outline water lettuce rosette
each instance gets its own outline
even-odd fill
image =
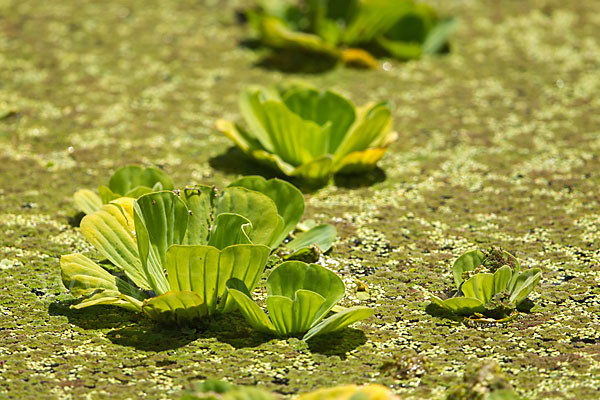
[[[520,271],[520,265],[518,261],[512,254],[499,248],[493,247],[487,250],[474,250],[463,254],[453,263],[453,272],[456,289],[454,296],[444,299],[437,296],[432,296],[432,301],[445,310],[457,315],[466,316],[480,315],[498,320],[509,317],[533,290],[541,278],[541,270],[537,268]]]
[[[448,48],[448,38],[455,29],[456,21],[451,17],[441,18],[431,6],[409,0],[311,0],[299,3],[262,0],[258,7],[250,10],[246,14],[257,39],[266,47],[277,50],[301,51],[340,60],[351,66],[376,68],[375,56],[387,56],[402,60],[416,59],[424,55],[436,54]]]
[[[286,88],[273,88],[251,87],[243,91],[239,100],[240,111],[246,123],[245,127],[223,120],[217,121],[217,128],[233,141],[245,154],[262,163],[270,166],[291,177],[298,177],[309,181],[324,182],[335,173],[359,173],[375,167],[397,135],[391,128],[392,122],[390,104],[385,102],[356,107],[348,100],[335,92],[299,85],[294,85]]]

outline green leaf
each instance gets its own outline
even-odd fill
[[[172,190],[174,186],[172,180],[163,171],[149,167],[145,169],[139,166],[133,165],[120,168],[114,173],[109,182],[109,187],[112,192],[123,195],[140,186],[154,189],[157,183],[161,185],[154,190]]]
[[[138,300],[142,300],[147,297],[136,288],[122,279],[113,275],[82,254],[72,254],[68,255],[63,255],[60,260],[62,281],[65,287],[75,296],[87,295],[99,289],[104,289],[114,291],[134,298]]]
[[[262,144],[243,128],[238,125],[226,120],[220,119],[216,122],[217,129],[223,133],[239,147],[244,152],[251,155],[253,150],[264,150]]]
[[[73,196],[73,198],[76,208],[85,213],[86,214],[90,214],[97,211],[102,207],[103,203],[100,197],[95,193],[90,190],[83,189],[77,191]]]
[[[251,137],[256,139],[265,150],[272,153],[274,150],[270,135],[264,127],[264,122],[265,118],[263,106],[263,102],[267,99],[268,93],[260,88],[250,87],[242,91],[239,100],[239,105],[240,111],[249,129],[248,133]],[[236,134],[245,140],[248,135],[241,133],[244,131],[240,131]],[[253,143],[248,140],[249,144]],[[254,143],[253,149],[256,145]]]
[[[383,157],[387,149],[386,147],[380,147],[376,148],[372,148],[361,151],[356,151],[348,154],[341,159],[336,165],[334,169],[334,173],[358,173],[370,170],[376,167],[377,162]]]
[[[84,299],[83,299],[77,304],[73,305],[72,308],[79,309],[99,305],[114,305],[132,311],[141,311],[143,303],[137,299],[123,294],[117,291],[104,289],[100,289]]]
[[[478,273],[473,276],[463,283],[461,287],[461,290],[465,297],[469,297],[478,299],[484,304],[490,301],[494,294],[494,274],[488,273]]]
[[[384,0],[363,0],[360,4],[359,10],[346,29],[343,36],[344,43],[349,44],[367,43],[377,36],[385,32],[403,15],[414,8],[414,2],[407,0],[398,0],[394,1]]]
[[[294,239],[286,244],[286,247],[295,252],[312,245],[316,244],[323,253],[327,252],[331,248],[332,244],[336,237],[336,230],[334,226],[327,224],[321,224],[310,229],[309,231],[301,233]]]
[[[284,94],[283,101],[288,108],[303,119],[315,122],[322,127],[331,122],[331,127],[329,131],[328,146],[325,152],[331,154],[337,149],[355,120],[356,116],[355,108],[353,104],[343,97],[330,91],[322,91],[310,88],[296,88],[298,89],[288,91]],[[322,142],[325,138],[320,139]]]
[[[252,225],[252,230],[249,235],[251,242],[257,244],[269,244],[274,231],[278,228],[278,217],[277,208],[274,202],[267,196],[261,193],[240,187],[232,187],[224,190],[223,195],[217,199],[216,206],[216,215],[227,213],[238,214],[248,219]]]
[[[234,278],[227,281],[228,292],[237,304],[240,311],[251,326],[258,331],[268,333],[275,333],[275,328],[265,313],[253,300],[246,286],[241,280]]]
[[[485,311],[484,303],[479,300],[475,298],[467,297],[456,297],[442,300],[435,296],[431,296],[432,301],[441,307],[449,311],[459,315],[471,315],[477,312],[481,313]]]
[[[139,198],[134,205],[134,213],[135,227],[140,257],[148,281],[156,293],[161,294],[165,293],[169,290],[164,271],[166,264],[166,252],[171,245],[183,243],[188,221],[188,210],[184,202],[172,192],[165,191],[147,194]]]
[[[263,43],[270,47],[279,48],[292,48],[301,49],[310,52],[318,53],[333,57],[339,57],[339,51],[332,45],[316,35],[308,33],[295,31],[281,19],[273,16],[263,15],[258,21],[260,32],[260,37]]]
[[[248,235],[251,231],[252,226],[249,220],[237,214],[223,213],[218,215],[215,221],[215,224],[210,234],[209,245],[221,250],[228,246],[238,244],[252,244]]]
[[[310,181],[324,181],[332,175],[333,171],[333,156],[329,155],[326,155],[319,158],[315,159],[300,166],[294,169],[289,175],[292,176],[298,176]]]
[[[129,191],[125,194],[126,197],[130,197],[136,199],[140,197],[145,194],[152,193],[154,190],[152,188],[144,186],[138,186]]]
[[[147,300],[142,307],[143,312],[152,319],[161,323],[169,324],[174,322],[179,325],[187,325],[197,323],[203,319],[207,315],[208,311],[207,306],[197,294],[189,291],[180,291],[178,292],[168,292],[156,297]]]
[[[454,17],[447,17],[438,22],[428,34],[422,48],[424,54],[435,54],[440,52],[448,42],[448,37],[456,30],[457,22]]]
[[[139,287],[145,290],[151,289],[151,285],[142,266],[134,233],[129,227],[128,221],[125,215],[119,206],[111,204],[106,204],[98,211],[88,215],[82,219],[80,226],[81,232],[96,249],[106,258],[122,271]]]
[[[220,251],[214,247],[199,245],[195,246],[183,245],[177,245],[170,247],[167,253],[167,273],[170,290],[186,290],[196,292],[206,304],[210,315],[218,310],[225,312],[234,310],[235,302],[227,297],[226,284],[229,279],[236,278],[240,280],[251,290],[256,286],[265,267],[270,251],[268,247],[261,245],[246,245],[242,244],[227,247]]]
[[[345,292],[345,287],[341,279],[338,275],[324,267],[314,264],[307,264],[297,261],[286,261],[273,269],[267,280],[267,296],[283,296],[293,300],[297,290],[303,289],[312,291],[322,296],[325,301],[314,317],[314,321],[322,319],[343,296]]]
[[[188,208],[189,215],[186,233],[184,243],[192,245],[207,244],[209,239],[209,232],[212,221],[211,216],[215,200],[215,191],[212,187],[203,185],[195,185],[197,186],[187,187],[181,190],[181,198]]]
[[[276,206],[278,215],[282,217],[283,221],[281,228],[275,231],[273,236],[268,245],[272,248],[278,247],[283,241],[295,228],[304,213],[304,198],[302,194],[296,187],[289,183],[278,179],[273,179],[267,180],[260,176],[248,176],[239,179],[231,183],[228,187],[243,187],[249,190],[257,191],[267,196],[272,199]]]
[[[509,284],[511,280],[513,273],[511,269],[507,264],[499,269],[494,273],[494,290],[493,288],[494,293],[499,293],[503,291],[507,290]]]
[[[277,295],[269,295],[267,298],[267,308],[269,312],[269,317],[278,335],[285,336],[297,333],[293,331],[293,307],[294,303],[292,299],[288,297]]]
[[[312,291],[300,289],[296,292],[293,307],[292,333],[303,333],[309,330],[314,324],[318,323],[318,312],[325,302],[326,299],[322,296]]]
[[[269,133],[273,148],[273,152],[277,154],[285,161],[295,166],[299,166],[312,160],[327,154],[329,149],[329,143],[331,124],[321,126],[312,121],[304,120],[299,116],[286,107],[283,103],[276,101],[271,100],[263,102],[262,106],[264,115],[263,124],[264,129]]]
[[[342,311],[335,314],[322,321],[310,329],[304,336],[302,340],[306,341],[313,337],[313,336],[327,334],[344,328],[358,321],[368,318],[373,315],[374,311],[368,307],[360,306],[355,306],[353,307],[347,308]]]
[[[486,256],[482,251],[478,250],[473,250],[463,254],[454,262],[453,266],[453,270],[454,280],[458,289],[463,281],[462,277],[464,272],[472,271],[477,267],[485,260]]]
[[[367,149],[372,143],[380,141],[382,137],[387,135],[391,119],[391,110],[389,104],[385,102],[377,104],[370,109],[362,120],[358,120],[353,128],[344,139],[335,153],[335,163],[339,161],[346,155],[353,152]]]
[[[527,298],[527,297],[538,283],[540,280],[542,275],[541,270],[537,268],[533,268],[522,272],[518,276],[515,282],[514,287],[511,293],[510,301],[516,305],[517,305]]]
[[[104,185],[98,187],[98,191],[103,204],[107,204],[111,202],[113,200],[117,199],[122,196],[121,195],[113,192],[111,189],[106,186],[102,186]]]

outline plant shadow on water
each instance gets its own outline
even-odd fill
[[[160,325],[136,313],[109,306],[96,306],[84,309],[74,309],[69,307],[75,301],[56,302],[49,305],[49,315],[66,316],[70,323],[86,330],[103,330],[112,329],[105,334],[112,343],[123,346],[132,347],[138,350],[158,352],[180,348],[198,339],[214,338],[221,342],[227,343],[236,348],[255,347],[273,338],[256,332],[248,327],[243,317],[237,313],[217,315],[207,320],[205,324],[197,329]]]
[[[435,317],[450,320],[457,322],[462,322],[464,318],[460,316],[455,315],[447,310],[434,303],[430,303],[430,304],[426,306],[425,310],[428,315]]]
[[[110,306],[97,305],[92,308],[78,309],[71,308],[70,306],[78,302],[74,300],[70,300],[51,303],[48,308],[49,315],[56,316],[65,316],[70,323],[86,330],[99,329],[112,329],[140,321],[141,319],[138,314],[114,307]]]
[[[232,146],[223,153],[209,159],[209,165],[213,168],[228,174],[251,175],[259,175],[267,179],[276,178],[288,181],[296,186],[304,193],[312,193],[326,186],[328,182],[308,182],[304,180],[289,177],[267,166],[260,164],[249,157],[236,147]],[[385,171],[378,167],[376,167],[371,170],[362,173],[352,174],[338,174],[334,176],[333,181],[336,186],[348,189],[356,189],[370,186],[385,181],[387,177]]]
[[[339,61],[337,58],[323,54],[305,51],[296,48],[292,49],[280,49],[273,51],[262,47],[261,42],[257,40],[248,39],[239,42],[240,47],[249,49],[259,53],[261,55],[259,59],[254,65],[269,70],[292,74],[300,73],[307,74],[319,74],[327,72],[337,67]]]
[[[236,147],[232,146],[223,153],[209,159],[209,165],[213,168],[228,174],[253,175],[259,175],[267,179],[270,179],[275,177],[285,179],[283,175],[268,167],[254,161]]]
[[[334,176],[334,182],[336,186],[348,189],[353,189],[371,186],[386,180],[387,176],[384,170],[379,167],[376,167],[371,170],[355,174],[338,174]]]
[[[347,358],[347,353],[366,343],[367,339],[363,331],[356,329],[347,327],[337,332],[321,336],[314,337],[307,341],[310,352],[317,353],[327,356],[337,356],[344,360]]]

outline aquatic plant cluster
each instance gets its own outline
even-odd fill
[[[255,176],[243,177],[233,182],[219,194],[214,187],[203,185],[188,186],[172,191],[173,181],[160,170],[151,167],[127,166],[116,171],[107,186],[99,186],[100,195],[84,188],[74,194],[75,204],[86,214],[80,222],[81,232],[110,264],[103,267],[80,253],[61,256],[62,283],[81,300],[73,307],[80,308],[103,304],[112,305],[139,312],[158,322],[183,326],[199,326],[206,317],[239,309],[250,325],[257,331],[281,337],[299,336],[306,340],[316,335],[334,332],[372,315],[374,310],[364,306],[334,307],[345,295],[345,284],[335,273],[317,264],[293,260],[298,259],[318,261],[321,254],[330,250],[336,235],[335,228],[327,224],[318,225],[291,238],[304,213],[303,194],[289,182]],[[457,290],[453,296],[444,300],[432,295],[433,302],[450,313],[476,319],[484,317],[502,321],[513,315],[541,278],[541,270],[535,269],[520,272],[520,265],[514,256],[501,249],[492,247],[487,251],[476,250],[465,253],[454,262],[453,272]],[[282,263],[273,268],[266,281],[266,313],[253,301],[252,292],[259,282],[271,253],[283,249]]]
[[[62,255],[60,262],[62,283],[78,301],[72,307],[78,309],[99,305],[112,305],[139,313],[163,325],[198,329],[210,318],[235,311],[241,313],[249,327],[262,334],[283,338],[296,337],[305,342],[316,336],[331,334],[373,316],[378,310],[360,305],[345,308],[339,305],[347,292],[341,277],[321,264],[325,253],[331,250],[337,234],[332,224],[301,226],[305,208],[303,193],[291,183],[277,178],[268,180],[259,176],[243,176],[222,190],[198,183],[177,188],[171,178],[159,168],[131,165],[117,169],[106,186],[99,186],[97,192],[83,188],[75,193],[72,200],[83,214],[79,230],[102,257],[97,262],[82,254]],[[397,137],[392,127],[392,106],[386,101],[357,107],[341,94],[303,84],[286,84],[275,87],[247,87],[239,97],[239,110],[246,126],[220,118],[215,126],[247,156],[289,178],[326,186],[335,174],[359,175],[374,168]],[[300,6],[266,1],[246,15],[264,45],[277,49],[300,49],[336,58],[350,64],[373,66],[375,53],[406,60],[445,50],[454,25],[453,18],[440,19],[431,7],[407,0],[398,2],[358,1],[306,1]],[[524,270],[514,255],[496,246],[464,253],[452,265],[455,287],[442,295],[431,295],[432,304],[453,318],[469,322],[503,323],[528,310],[526,302],[543,275],[538,267]],[[351,385],[303,395],[299,399],[394,398],[386,389],[375,385],[363,388]],[[197,391],[224,394],[221,398],[238,398],[245,390],[221,383],[207,383]],[[271,396],[251,389],[242,396],[267,399]],[[265,297],[259,283],[266,272]]]

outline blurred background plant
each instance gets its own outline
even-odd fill
[[[262,46],[275,51],[270,53],[270,58],[281,63],[285,57],[299,60],[311,56],[329,61],[330,66],[340,62],[350,66],[362,68],[378,68],[376,58],[389,57],[401,60],[417,59],[424,55],[430,55],[448,51],[449,47],[448,38],[456,28],[456,20],[452,17],[441,18],[431,6],[409,0],[312,0],[298,1],[260,0],[255,8],[246,11],[245,16],[253,32],[255,38]]]

